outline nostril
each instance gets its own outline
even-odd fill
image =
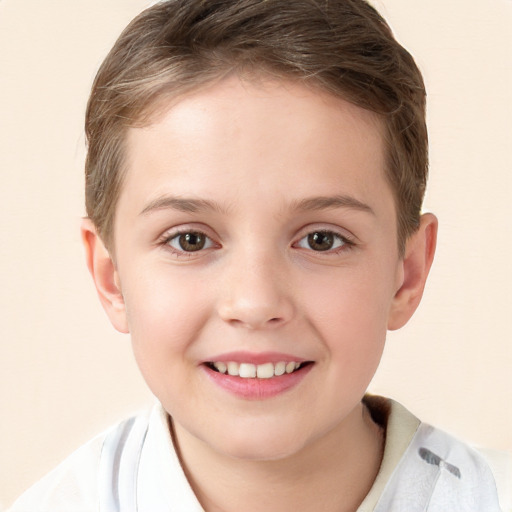
[[[233,318],[228,321],[234,326],[245,327],[249,329],[258,329],[266,327],[278,326],[285,321],[284,319],[279,317],[273,317],[269,319],[253,318],[245,318],[241,319]]]
[[[218,306],[218,311],[220,318],[234,326],[242,326],[251,329],[276,328],[286,323],[293,317],[293,308],[290,302],[282,298],[253,294],[222,300]]]

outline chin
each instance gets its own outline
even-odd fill
[[[273,428],[258,426],[251,428],[238,429],[236,432],[231,431],[227,431],[222,438],[217,437],[217,443],[212,447],[217,451],[223,453],[232,458],[249,461],[272,461],[285,459],[301,451],[307,443],[307,440],[304,432],[298,433],[293,429]]]
[[[232,444],[226,449],[225,453],[232,458],[247,461],[274,461],[286,459],[299,451],[302,447],[301,445],[297,446],[293,446],[289,445],[285,446],[272,444],[272,445],[257,443],[251,440],[248,440],[244,443]]]

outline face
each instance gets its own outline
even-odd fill
[[[379,363],[394,297],[403,281],[402,261],[397,252],[396,209],[384,172],[384,151],[381,125],[375,115],[339,99],[291,83],[275,82],[252,84],[230,78],[188,96],[173,105],[148,127],[130,129],[127,140],[127,174],[117,208],[114,234],[116,259],[115,282],[120,291],[116,323],[131,334],[136,359],[147,383],[174,420],[176,428],[221,454],[252,459],[269,459],[289,456],[327,435],[345,430],[352,421],[357,407]]]

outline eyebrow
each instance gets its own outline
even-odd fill
[[[302,199],[293,202],[291,206],[292,210],[301,211],[313,211],[340,208],[347,208],[369,213],[375,216],[375,213],[372,208],[368,205],[351,196],[345,195],[336,195],[334,196],[321,196]]]
[[[226,209],[218,203],[214,201],[202,199],[184,198],[166,195],[155,199],[145,206],[139,215],[146,215],[154,211],[166,209],[173,209],[179,211],[190,213],[197,213],[207,211],[226,213]],[[315,211],[339,208],[349,208],[373,214],[376,215],[370,206],[351,196],[345,195],[336,195],[334,196],[319,196],[293,201],[290,206],[292,211]]]
[[[214,201],[206,200],[202,199],[184,198],[166,195],[155,199],[145,206],[139,215],[146,215],[157,210],[172,209],[184,212],[193,213],[208,211],[223,212],[226,210]]]

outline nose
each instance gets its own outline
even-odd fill
[[[219,291],[218,314],[225,321],[234,326],[244,327],[248,329],[270,329],[279,327],[288,323],[294,317],[294,307],[291,283],[286,271],[275,259],[253,254],[249,257],[241,258],[237,263],[231,262],[223,277],[223,283]]]

